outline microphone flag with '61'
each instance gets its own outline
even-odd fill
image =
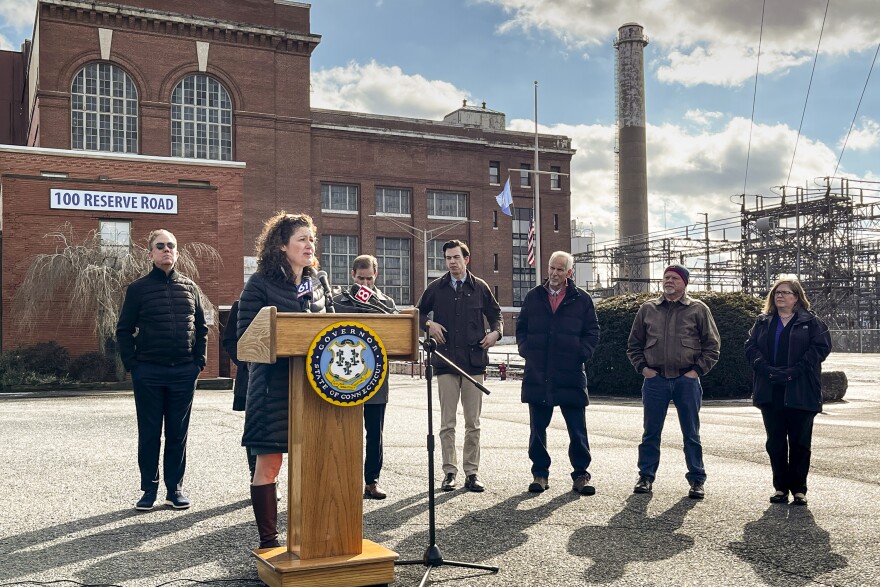
[[[305,277],[302,282],[297,289],[297,298],[300,299],[305,298],[312,299],[313,295],[313,290],[311,280]]]
[[[361,285],[358,290],[354,295],[357,300],[363,303],[368,303],[373,294],[372,290],[365,286]]]

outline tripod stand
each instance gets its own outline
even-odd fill
[[[421,343],[427,354],[425,372],[427,387],[428,432],[427,439],[428,465],[429,544],[421,560],[411,560],[397,561],[394,565],[411,565],[422,564],[427,568],[418,587],[422,587],[426,585],[432,569],[445,565],[450,566],[483,570],[495,573],[499,571],[498,567],[455,561],[444,560],[440,550],[436,543],[435,509],[434,450],[435,445],[433,431],[432,396],[432,389],[433,369],[432,360],[434,356],[438,358],[459,375],[465,378],[487,395],[491,392],[462,370],[449,359],[437,351],[437,344],[428,333]]]

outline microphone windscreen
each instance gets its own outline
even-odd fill
[[[311,299],[313,291],[312,286],[311,280],[307,279],[303,279],[302,283],[298,286],[297,291],[297,298],[306,298]]]
[[[354,297],[365,304],[369,302],[373,294],[372,290],[370,288],[360,285],[362,286],[358,286],[358,292],[354,293]]]

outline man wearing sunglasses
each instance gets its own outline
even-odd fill
[[[164,421],[165,437],[163,472],[167,493],[165,504],[175,509],[187,509],[191,505],[182,488],[186,462],[186,444],[196,380],[206,363],[208,330],[201,302],[201,293],[196,283],[174,270],[179,254],[176,238],[166,230],[155,230],[149,236],[149,257],[153,264],[152,272],[128,285],[116,332],[122,362],[132,375],[138,426],[138,461],[143,495],[136,505],[136,510],[149,511],[155,507],[159,483],[159,455]]]

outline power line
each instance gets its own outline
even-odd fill
[[[763,33],[764,20],[766,0],[762,4],[762,10],[757,59],[752,108],[748,143],[743,192],[745,195],[748,175],[750,156],[750,151],[755,111],[757,88],[759,72]]]
[[[787,186],[790,180],[800,135],[804,119],[811,88],[812,83],[815,70],[822,38],[827,17],[828,9],[830,4],[830,0],[827,0],[825,11],[815,54],[808,87],[805,98],[805,103],[803,109],[793,154],[787,179],[785,183]]]
[[[864,96],[875,64],[877,59],[878,53],[880,53],[880,44],[879,42],[873,58],[869,72],[855,111],[851,125],[847,134],[839,157],[832,176],[836,176],[840,164],[849,138],[853,128]]]

